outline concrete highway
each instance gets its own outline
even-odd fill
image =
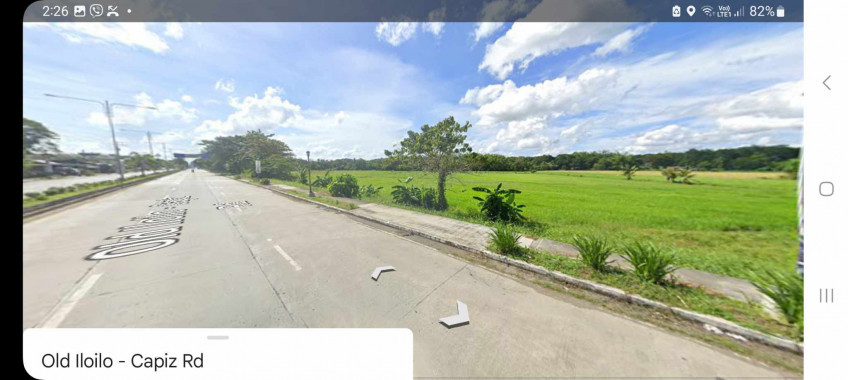
[[[459,259],[431,247],[378,229],[347,215],[291,199],[238,181],[199,170],[185,171],[133,187],[23,223],[24,327],[409,327],[414,335],[414,370],[417,377],[780,377],[781,373],[747,359],[670,332],[595,308],[542,293],[530,284]],[[448,329],[438,320],[457,313],[457,299],[468,305],[471,324]],[[398,270],[383,273],[376,283],[370,276],[375,267],[391,265]],[[130,236],[149,230],[133,227],[144,223],[161,224],[153,234]],[[149,245],[133,245],[131,239],[159,238]],[[88,256],[113,258],[87,261]],[[150,251],[120,256],[158,246]],[[160,214],[140,219],[152,211]]]
[[[52,187],[65,187],[82,183],[91,183],[110,180],[115,180],[119,178],[119,174],[115,173],[110,173],[106,174],[100,174],[89,176],[69,176],[46,179],[42,178],[29,178],[23,180],[23,194],[30,192],[42,192]],[[124,178],[128,178],[141,175],[141,172],[126,172]]]

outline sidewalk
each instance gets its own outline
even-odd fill
[[[367,216],[428,234],[443,240],[456,242],[466,246],[481,250],[487,249],[491,227],[476,224],[440,216],[417,212],[375,203],[367,203],[359,200],[335,197],[337,199],[357,204],[357,208],[350,212]],[[751,283],[746,280],[723,276],[688,268],[679,268],[674,274],[678,281],[696,287],[700,287],[712,292],[745,302],[749,299],[755,300],[770,309],[773,307],[771,300],[759,292]],[[559,255],[577,258],[578,250],[570,244],[541,238],[537,239],[522,236],[518,242],[524,247]],[[622,256],[615,254],[611,257],[613,266],[630,270],[630,265]],[[277,188],[296,191],[307,194],[307,190],[285,185],[275,184]]]

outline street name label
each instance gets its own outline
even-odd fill
[[[88,256],[86,260],[101,260],[128,256],[158,250],[178,243],[188,209],[177,209],[178,205],[187,205],[191,200],[190,196],[176,198],[166,197],[158,201],[149,207],[163,208],[164,210],[150,211],[144,216],[131,218],[134,224],[118,227],[119,234],[107,237],[107,243],[91,248],[97,251]]]
[[[23,365],[30,376],[41,379],[133,379],[142,378],[187,380],[198,379],[384,379],[399,380],[413,378],[413,335],[411,330],[403,328],[370,328],[366,329],[338,328],[312,329],[280,328],[30,328],[23,332]]]

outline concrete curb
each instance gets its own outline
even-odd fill
[[[532,272],[549,277],[555,280],[606,296],[633,304],[670,312],[683,319],[701,324],[706,323],[757,342],[783,350],[803,355],[803,344],[787,339],[770,335],[740,326],[722,318],[706,315],[674,307],[633,294],[624,291],[616,288],[571,276],[522,261],[513,259],[487,250],[482,250],[467,246],[387,221],[360,214],[288,193],[269,186],[256,184],[243,180],[238,181],[266,189],[294,199],[314,204],[356,217],[383,225],[467,251],[510,265]]]
[[[166,173],[135,181],[85,193],[80,194],[73,196],[59,199],[28,207],[23,209],[23,219],[42,214],[51,211],[58,210],[67,206],[119,190],[157,179],[176,173],[177,171]]]

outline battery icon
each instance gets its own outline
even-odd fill
[[[784,17],[785,13],[784,7],[782,5],[777,7],[776,15],[779,19],[780,18]]]

